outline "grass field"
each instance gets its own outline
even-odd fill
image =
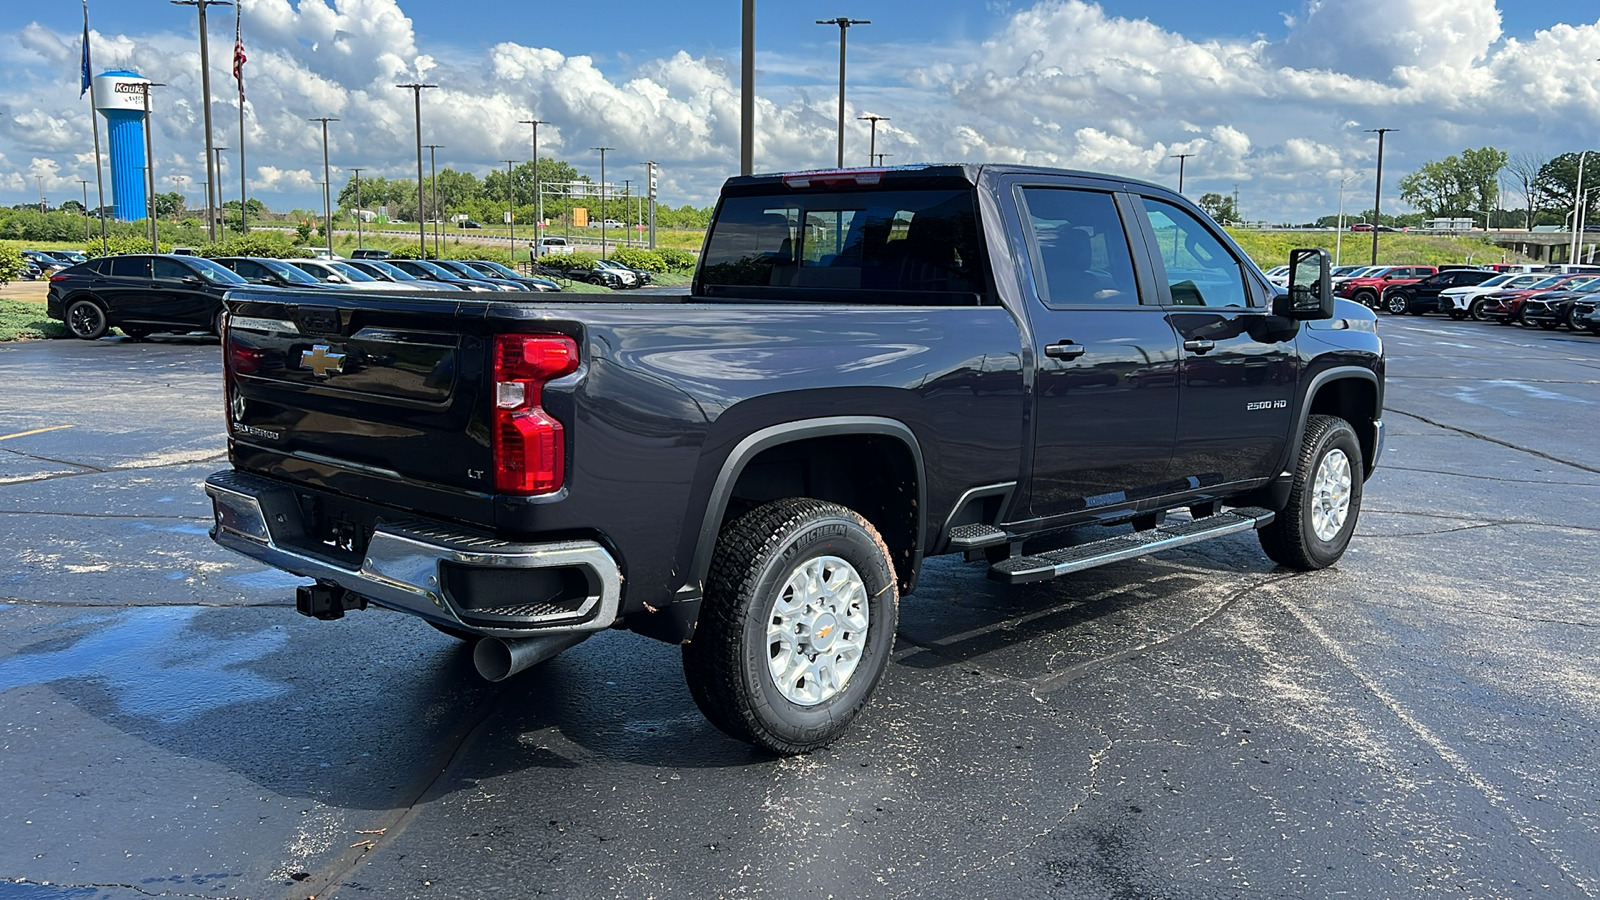
[[[1402,265],[1479,264],[1527,261],[1521,257],[1478,238],[1455,236],[1397,233],[1380,234],[1378,264]],[[1334,254],[1337,234],[1333,232],[1295,232],[1228,229],[1234,240],[1264,270],[1287,264],[1290,250],[1303,247],[1325,249]],[[1341,264],[1363,264],[1370,261],[1373,235],[1369,233],[1345,233],[1339,243]]]
[[[17,300],[0,298],[0,342],[21,340],[68,337],[68,332],[63,324],[47,317],[45,304],[41,301]],[[9,286],[0,287],[0,293],[6,293]]]

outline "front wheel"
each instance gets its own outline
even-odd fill
[[[109,329],[105,311],[96,301],[84,299],[73,302],[66,310],[65,320],[69,331],[76,337],[87,340],[95,340],[103,336]]]
[[[1372,291],[1359,291],[1354,294],[1353,299],[1358,302],[1370,308],[1377,308],[1378,304],[1378,297],[1376,293]]]
[[[1575,332],[1583,330],[1584,326],[1579,317],[1579,311],[1576,305],[1568,308],[1565,318],[1565,324],[1568,330]]]
[[[1475,321],[1484,321],[1488,318],[1485,310],[1486,302],[1483,298],[1476,298],[1471,303],[1468,312],[1469,317]]]
[[[1257,532],[1267,556],[1281,565],[1302,570],[1320,569],[1335,564],[1345,552],[1358,520],[1362,494],[1362,455],[1357,435],[1346,421],[1334,416],[1314,415],[1309,417],[1292,483],[1289,503],[1268,526]]]
[[[898,587],[887,547],[871,523],[846,507],[808,498],[788,498],[757,507],[726,526],[718,538],[695,635],[682,649],[684,671],[693,697],[705,716],[724,733],[778,755],[796,754],[819,748],[838,738],[865,705],[886,671],[897,625]]]
[[[1468,316],[1465,311],[1457,309],[1451,309],[1448,313],[1451,320],[1458,321],[1464,320]]]

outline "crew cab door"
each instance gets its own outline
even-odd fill
[[[1297,365],[1294,340],[1298,330],[1293,321],[1271,315],[1269,294],[1210,221],[1175,203],[1142,195],[1134,200],[1141,212],[1146,252],[1155,275],[1157,298],[1182,345],[1180,404],[1172,476],[1192,489],[1275,476],[1293,423]]]
[[[1150,294],[1137,275],[1124,216],[1131,212],[1112,190],[1049,182],[1018,184],[1013,188],[1032,285],[1025,286],[1035,354],[1035,417],[1030,512],[1038,518],[1127,507],[1144,497],[1162,493],[1170,464],[1179,403],[1177,338],[1161,307],[1140,300]]]

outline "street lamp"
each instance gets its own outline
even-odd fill
[[[1379,237],[1379,226],[1381,222],[1381,194],[1384,140],[1386,134],[1398,130],[1390,128],[1377,128],[1375,129],[1366,129],[1365,133],[1374,133],[1378,135],[1378,147],[1372,240],[1371,265],[1377,265]]]
[[[740,174],[748,176],[753,173],[753,154],[755,105],[754,86],[755,78],[754,35],[755,0],[742,0],[741,45],[741,121]]]
[[[164,87],[164,83],[147,82],[140,84],[143,107],[144,119],[145,145],[147,160],[145,169],[146,173],[148,205],[147,214],[150,224],[150,235],[153,253],[157,243],[156,206],[156,180],[153,167],[154,162],[152,136],[153,128],[151,118],[150,89],[154,87]]]
[[[594,147],[590,149],[599,151],[601,175],[600,186],[600,210],[602,221],[602,259],[606,258],[608,254],[606,214],[606,189],[605,166],[605,153],[609,150],[616,149],[609,147]]]
[[[1355,180],[1356,175],[1350,175],[1341,180],[1340,185],[1336,238],[1336,249],[1334,263],[1336,269],[1340,264],[1342,245],[1342,236],[1344,229],[1344,196],[1345,190],[1351,181]]]
[[[543,124],[551,124],[547,121],[535,119],[519,120],[519,124],[529,124],[533,131],[533,147],[532,157],[534,168],[534,185],[536,214],[535,237],[530,254],[530,267],[534,264],[537,253],[539,234],[544,225],[544,218],[542,212],[542,190],[540,181],[538,149],[538,125]],[[515,246],[512,250],[513,265],[515,266]]]
[[[871,165],[873,159],[876,155],[875,146],[875,138],[876,126],[879,121],[890,121],[889,117],[873,115],[857,117],[857,120],[865,120],[871,122],[871,128],[869,148],[869,165]]]
[[[395,86],[413,90],[415,103],[417,162],[417,190],[419,237],[419,256],[426,259],[426,228],[422,214],[422,199],[423,195],[422,180],[422,144],[420,110],[420,94],[423,89],[437,88],[436,84],[408,83]]]
[[[209,5],[232,6],[231,0],[169,0],[174,5],[194,6],[198,9],[203,103],[203,115],[207,156],[207,185],[206,192],[208,209],[207,221],[209,238],[214,244],[217,239],[215,220],[217,174],[215,169],[209,73],[208,35],[206,21],[206,10]]]
[[[1184,191],[1184,186],[1185,164],[1187,159],[1197,154],[1192,153],[1180,153],[1169,156],[1169,158],[1176,158],[1180,160],[1180,179],[1178,189],[1180,196]]]
[[[86,246],[90,239],[89,222],[89,218],[87,206],[87,187],[88,181],[83,179],[77,179],[82,187],[83,191],[83,199],[85,226],[85,238]]]
[[[501,160],[508,165],[508,204],[507,223],[509,227],[509,239],[511,243],[511,252],[513,264],[515,266],[515,213],[514,166],[517,160]]]
[[[885,158],[895,154],[889,153],[874,153],[876,164],[881,167]]]
[[[818,25],[837,25],[840,33],[839,88],[839,113],[837,145],[837,166],[843,169],[844,161],[845,94],[846,44],[847,29],[853,25],[871,24],[870,20],[856,20],[841,16],[828,20],[815,20]]]
[[[324,192],[326,243],[329,256],[333,256],[333,229],[331,219],[331,183],[329,162],[327,126],[329,122],[342,121],[338,118],[332,117],[309,117],[308,121],[321,122],[324,151]]]
[[[353,174],[353,182],[355,187],[356,197],[355,217],[358,235],[358,249],[363,248],[363,207],[361,198],[360,181],[361,167],[350,167]]]
[[[435,258],[439,258],[441,254],[440,245],[440,230],[439,207],[437,188],[436,150],[444,147],[444,145],[430,144],[424,146],[429,150],[430,168],[430,192],[432,215],[428,217],[433,224],[435,251]],[[421,215],[421,211],[419,206],[419,218]]]

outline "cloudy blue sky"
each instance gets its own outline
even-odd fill
[[[1086,168],[1175,183],[1175,153],[1189,153],[1187,192],[1238,190],[1246,216],[1293,221],[1333,210],[1341,178],[1362,198],[1371,196],[1374,143],[1362,128],[1392,126],[1385,172],[1401,173],[1428,159],[1482,144],[1547,155],[1600,144],[1600,9],[1595,4],[1524,0],[1240,0],[1225,4],[1151,0],[1000,2],[836,0],[818,4],[758,2],[758,170],[831,165],[836,111],[837,29],[811,23],[843,14],[874,21],[850,32],[849,115],[885,115],[877,140],[892,161],[1008,161]],[[662,201],[707,203],[738,162],[738,4],[609,2],[602,6],[490,0],[243,0],[249,98],[247,123],[251,193],[277,209],[317,206],[321,134],[306,116],[339,116],[330,131],[333,164],[401,178],[415,169],[410,95],[391,86],[419,75],[442,86],[424,97],[424,138],[441,145],[439,164],[485,172],[499,160],[528,156],[530,114],[553,123],[540,129],[541,148],[598,177],[597,145],[609,145],[610,176],[650,157],[662,163]],[[79,2],[50,0],[7,15],[0,56],[0,203],[36,200],[38,179],[52,199],[74,196],[93,169],[87,100],[78,100]],[[191,203],[204,169],[195,12],[157,0],[92,0],[96,70],[127,67],[172,85],[157,93],[158,176],[188,175]],[[218,145],[237,147],[237,114],[229,69],[233,12],[211,9],[214,112]],[[846,161],[866,162],[866,125],[851,121]],[[237,186],[237,157],[229,152],[223,183]],[[1394,209],[1397,177],[1389,177],[1384,206]]]

